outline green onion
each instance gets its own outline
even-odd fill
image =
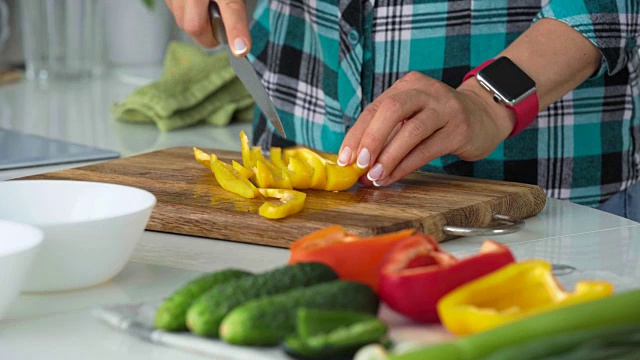
[[[481,360],[509,360],[513,359],[524,360],[535,360],[552,356],[552,360],[576,360],[609,359],[623,355],[636,354],[636,358],[640,358],[640,324],[632,323],[574,331],[561,334],[556,334],[517,344],[498,350]]]

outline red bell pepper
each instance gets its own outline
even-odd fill
[[[484,242],[478,254],[463,259],[459,259],[441,250],[433,237],[417,233],[400,242],[392,249],[380,270],[379,285],[379,294],[382,300],[390,307],[396,311],[416,321],[430,323],[439,322],[437,303],[445,295],[456,288],[470,281],[492,272],[516,260],[507,246],[490,240]]]
[[[377,290],[379,269],[390,249],[416,230],[407,229],[389,233],[362,238],[357,235],[349,233],[337,224],[309,234],[291,244],[289,264],[293,264],[301,262],[319,262],[328,265],[338,274],[341,279],[361,282],[370,286],[373,290]]]

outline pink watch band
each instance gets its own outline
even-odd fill
[[[536,91],[513,106],[506,105],[506,107],[514,111],[517,119],[514,127],[509,137],[515,136],[531,124],[537,117],[539,104]],[[475,77],[477,73],[485,67],[492,63],[495,59],[491,59],[486,61],[466,74],[463,80],[463,82],[472,77]]]

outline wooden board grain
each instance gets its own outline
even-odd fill
[[[177,147],[104,162],[98,164],[27,177],[22,179],[56,179],[104,182],[133,186],[151,191],[158,199],[146,228],[150,230],[282,247],[305,234],[332,224],[340,224],[348,231],[362,235],[378,234],[406,228],[414,228],[433,235],[440,241],[447,239],[442,230],[443,225],[466,226],[488,226],[492,220],[492,214],[497,213],[525,218],[538,214],[544,208],[546,196],[540,187],[524,184],[486,180],[429,173],[414,173],[394,185],[384,188],[367,188],[357,185],[345,192],[331,192],[305,189],[307,196],[304,211],[281,220],[269,220],[258,215],[257,210],[263,201],[242,198],[221,188],[217,183],[212,172],[194,160],[192,149],[188,147]],[[216,154],[225,161],[241,160],[240,152],[205,149]]]

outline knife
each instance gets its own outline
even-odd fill
[[[228,42],[223,22],[218,5],[215,1],[210,1],[209,6],[209,12],[213,33],[217,40],[223,45],[225,45],[229,56],[231,65],[236,74],[265,116],[283,138],[287,138],[279,117],[274,107],[273,102],[246,56],[240,57],[236,57],[232,52]]]

